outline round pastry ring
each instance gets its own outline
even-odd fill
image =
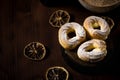
[[[77,51],[77,54],[80,59],[84,61],[93,63],[96,62],[103,60],[107,54],[107,48],[106,50],[107,46],[106,48],[106,42],[102,40],[96,39],[93,39],[89,40],[80,45]]]
[[[75,22],[70,22],[72,23],[67,23],[62,26],[59,30],[58,34],[59,36],[58,35],[59,39],[59,42],[63,48],[71,50],[75,48],[76,46],[80,44],[84,41],[86,37],[86,33],[83,27],[79,24]],[[73,32],[74,34],[75,32],[75,35],[71,37],[69,37],[69,34]]]

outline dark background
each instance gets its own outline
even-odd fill
[[[0,0],[0,80],[45,80],[45,73],[48,68],[54,66],[61,66],[65,68],[69,71],[70,75],[70,80],[120,80],[119,76],[120,71],[119,66],[119,61],[120,53],[119,55],[120,43],[120,13],[120,9],[119,7],[109,12],[105,13],[97,13],[91,12],[82,7],[77,1],[78,0]],[[59,28],[52,27],[49,23],[49,18],[51,14],[55,11],[61,9],[68,11],[71,17],[71,22],[74,21],[79,23],[82,25],[83,22],[85,18],[92,15],[101,16],[106,16],[110,17],[114,20],[115,24],[115,25],[111,32],[107,41],[109,56],[107,57],[108,59],[105,66],[96,69],[96,68],[89,71],[89,68],[85,68],[78,66],[77,67],[70,61],[66,61],[65,56],[63,58],[61,46],[58,41],[58,30]],[[23,54],[23,50],[25,46],[29,43],[34,41],[38,41],[44,44],[47,50],[47,54],[45,58],[41,61],[35,61],[27,59]],[[75,67],[74,68],[70,65],[74,65]],[[79,70],[76,69],[78,68]]]

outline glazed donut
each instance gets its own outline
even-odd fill
[[[106,20],[100,17],[95,16],[91,16],[87,18],[86,18],[83,24],[85,29],[86,29],[86,30],[91,38],[99,39],[106,40],[110,32],[110,28]]]
[[[64,49],[73,49],[78,45],[82,43],[85,39],[86,37],[86,33],[83,27],[79,24],[75,22],[70,22],[72,23],[66,23],[63,25],[61,27],[58,32],[58,34],[59,42]]]
[[[77,53],[78,57],[82,60],[86,62],[96,62],[100,61],[107,55],[106,44],[104,40],[95,39],[91,39],[91,40],[85,42],[79,46]]]

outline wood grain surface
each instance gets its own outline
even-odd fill
[[[45,75],[46,71],[49,67],[56,66],[62,66],[64,67],[69,71],[70,75],[70,80],[120,80],[119,76],[117,76],[120,71],[119,66],[119,60],[120,54],[117,53],[119,53],[120,43],[120,12],[119,7],[116,9],[110,12],[101,14],[91,12],[82,7],[76,0],[69,0],[69,2],[64,4],[60,3],[53,3],[51,4],[47,2],[45,4],[43,0],[0,0],[0,80],[45,80]],[[100,69],[103,70],[103,74],[99,73],[97,74],[85,73],[75,70],[70,66],[68,65],[62,55],[61,47],[58,41],[58,32],[59,28],[55,28],[50,25],[48,21],[50,16],[54,11],[58,10],[61,9],[68,11],[71,17],[71,22],[73,21],[77,22],[82,25],[85,18],[91,15],[102,16],[107,16],[111,17],[114,21],[115,25],[111,32],[109,37],[110,41],[109,46],[110,49],[114,49],[112,54],[112,58],[110,62],[111,66],[113,66],[110,70],[115,72],[104,73],[104,69]],[[38,41],[44,44],[47,50],[47,54],[43,60],[41,61],[33,61],[26,58],[23,54],[23,49],[28,43]],[[60,5],[55,5],[55,4],[59,4]],[[56,2],[58,1],[53,0]]]

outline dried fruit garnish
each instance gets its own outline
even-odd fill
[[[67,70],[63,67],[57,66],[52,67],[48,68],[48,69],[46,73],[46,80],[68,80],[69,74]]]
[[[60,27],[64,24],[68,22],[69,22],[70,18],[70,16],[67,11],[62,10],[58,10],[54,12],[53,12],[51,16],[50,15],[49,23],[54,27]]]
[[[29,43],[29,44],[25,46],[24,51],[24,55],[28,58],[34,60],[41,60],[45,57],[46,51],[46,50],[43,44],[38,42],[33,42]]]

